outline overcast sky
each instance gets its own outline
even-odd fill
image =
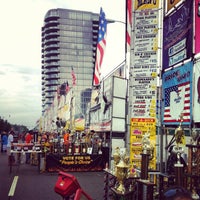
[[[41,34],[41,28],[43,25],[43,20],[46,13],[49,9],[58,8],[63,8],[88,11],[96,13],[100,13],[100,7],[102,7],[106,15],[107,18],[125,22],[125,0],[65,0],[6,0],[1,2],[0,15],[1,32],[0,30],[0,116],[12,123],[24,125],[30,129],[34,127],[36,121],[41,117]],[[123,61],[125,57],[124,52],[124,23],[116,23],[114,24],[109,24],[107,34],[107,46],[102,68],[104,74],[106,74]]]

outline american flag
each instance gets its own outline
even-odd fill
[[[96,54],[95,67],[93,81],[93,86],[98,86],[100,83],[101,67],[103,59],[105,49],[106,45],[106,41],[107,27],[107,21],[105,17],[105,13],[103,12],[102,7],[100,11],[99,23],[99,27],[98,36],[97,45]]]
[[[182,113],[183,117],[183,123],[185,122],[189,123],[190,121],[190,83],[189,81],[181,84],[170,87],[164,89],[164,117],[163,122],[166,123],[171,123],[180,122],[180,116]],[[176,98],[173,99],[173,102],[171,98],[170,99],[171,92],[175,92],[175,94],[177,94]],[[176,106],[177,101],[179,104],[182,98],[183,103],[180,111],[180,107]],[[180,113],[179,118],[178,120],[174,118],[172,113],[175,113],[175,115]],[[182,91],[183,92],[183,96],[179,96],[179,95]]]
[[[126,0],[126,52],[130,52],[131,40],[131,35],[132,19],[132,0]]]
[[[73,67],[70,69],[72,69],[71,73],[72,79],[72,85],[75,86],[76,84],[76,78],[75,73]]]

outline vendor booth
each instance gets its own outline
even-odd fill
[[[89,132],[86,137],[86,135],[80,132],[78,132],[69,135],[68,141],[65,141],[62,137],[53,139],[47,142],[43,143],[44,155],[43,159],[44,163],[43,169],[48,172],[54,172],[62,170],[63,171],[101,171],[105,168],[105,164],[109,162],[108,152],[109,154],[109,148],[105,146],[103,141],[101,137],[97,134],[92,133],[92,136]]]

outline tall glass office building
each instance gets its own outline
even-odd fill
[[[93,77],[94,66],[96,47],[98,32],[98,28],[99,14],[95,14],[90,12],[81,11],[65,9],[51,9],[46,14],[44,20],[44,24],[42,28],[42,99],[43,113],[51,105],[58,88],[68,83],[69,86],[72,87],[72,69],[76,77],[76,82],[74,88],[76,112],[84,115],[86,111],[86,105],[90,100]]]

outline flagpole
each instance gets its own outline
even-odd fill
[[[76,76],[74,71],[74,67],[72,65],[71,70],[72,81],[71,94],[72,94],[71,99],[71,128],[72,132],[75,132],[75,116],[74,118],[75,114],[75,99],[74,88],[76,84]]]
[[[74,95],[73,86],[71,89],[71,100],[70,105],[71,103],[70,108],[70,128],[73,134],[75,130],[73,129],[75,129],[74,120],[74,116],[75,112],[74,107],[75,107],[74,103],[75,99],[74,100]]]
[[[125,133],[126,131],[126,141],[127,145],[126,148],[129,149],[128,143],[130,135],[129,125],[130,117],[128,107],[129,109],[129,99],[128,101],[129,95],[129,82],[128,84],[129,77],[130,61],[131,42],[132,21],[132,0],[126,0],[125,6],[125,13],[126,15],[125,22],[124,22],[117,20],[107,20],[108,23],[120,23],[125,25],[124,36],[125,34],[125,48],[124,55],[125,59],[124,74],[124,78],[125,78],[127,82],[126,97],[126,118]]]
[[[129,149],[129,155],[130,153],[130,123],[131,117],[129,109],[129,73],[131,61],[130,62],[131,44],[131,40],[132,22],[132,0],[126,0],[125,7],[125,16],[126,14],[125,23],[125,61],[124,78],[125,78],[127,82],[126,97],[126,103],[125,107],[126,111],[125,110],[126,116],[126,123],[125,127],[126,137],[126,148]]]
[[[126,25],[125,30],[126,28],[125,33],[126,33],[125,36],[125,55],[126,57],[125,56],[126,61],[125,72],[125,77],[128,81],[129,77],[130,63],[131,44],[131,40],[132,24],[132,0],[126,0],[125,11],[126,9]]]

